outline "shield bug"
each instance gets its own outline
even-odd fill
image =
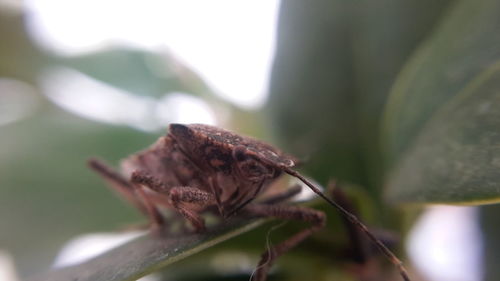
[[[206,231],[204,221],[201,215],[205,212],[212,212],[224,219],[234,215],[240,216],[273,217],[288,220],[298,220],[310,223],[311,227],[302,230],[264,253],[252,280],[261,281],[266,279],[268,270],[275,260],[325,225],[326,217],[324,213],[310,208],[282,203],[297,193],[299,189],[293,188],[284,193],[258,201],[253,201],[266,190],[281,176],[286,173],[299,179],[336,209],[349,221],[367,235],[398,269],[404,280],[410,280],[400,260],[378,239],[368,229],[359,219],[320,191],[314,184],[293,169],[297,162],[295,158],[282,152],[269,144],[213,126],[198,124],[171,124],[167,135],[161,138],[149,148],[127,158],[121,163],[122,173],[117,172],[99,160],[93,159],[89,161],[90,167],[97,172],[116,190],[148,217],[154,230],[159,231],[168,224],[160,211],[161,207],[171,209],[182,215],[192,226],[196,232]]]

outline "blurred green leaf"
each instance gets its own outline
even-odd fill
[[[453,8],[432,37],[421,47],[401,74],[392,92],[385,121],[385,131],[388,150],[393,168],[388,183],[387,195],[390,200],[401,202],[439,202],[477,204],[488,202],[498,202],[500,198],[500,149],[498,145],[500,138],[498,130],[500,123],[500,81],[499,63],[500,55],[500,37],[497,32],[500,28],[500,1],[484,1],[461,1]]]
[[[143,236],[116,248],[82,264],[60,269],[43,275],[32,278],[31,281],[40,281],[44,280],[57,281],[75,280],[84,281],[114,281],[135,280],[172,263],[231,238],[256,227],[261,224],[265,220],[257,220],[252,222],[246,221],[236,220],[222,225],[208,232],[201,234],[195,234],[172,236],[159,238],[155,238],[149,235]]]
[[[379,125],[387,94],[397,73],[409,55],[432,28],[449,1],[403,1],[395,0],[373,1],[338,1],[317,2],[283,1],[281,5],[277,52],[273,69],[270,89],[271,93],[268,110],[273,119],[272,129],[289,150],[309,160],[305,168],[318,179],[324,181],[333,177],[360,184],[372,191],[372,196],[377,197],[382,180],[383,168],[381,153],[379,147]]]
[[[350,42],[348,38],[348,19],[351,15],[348,5],[339,1],[326,1],[311,3],[299,1],[282,1],[278,29],[278,44],[272,73],[268,111],[272,117],[272,129],[288,151],[308,160],[305,167],[323,180],[335,176],[355,181],[363,180],[363,169],[359,169],[362,165],[354,117],[353,78],[352,62],[349,55]]]
[[[0,240],[14,256],[22,277],[36,272],[48,267],[63,243],[81,233],[109,230],[113,230],[140,221],[140,214],[110,192],[99,176],[88,169],[86,163],[87,159],[93,155],[108,159],[110,163],[117,163],[119,159],[143,148],[154,141],[158,136],[133,130],[126,127],[108,126],[77,117],[64,111],[46,101],[39,106],[37,114],[17,122],[0,127],[0,219],[1,223]]]
[[[382,115],[390,89],[402,67],[416,48],[432,30],[451,1],[437,1],[389,0],[375,1],[365,0],[357,1],[353,8],[353,15],[350,20],[350,37],[352,49],[352,57],[355,75],[354,81],[355,85],[356,115],[360,144],[360,148],[368,178],[369,186],[377,188],[377,193],[383,185],[384,169],[384,158],[381,151],[380,134]]]
[[[134,94],[152,96],[162,96],[170,92],[181,92],[201,95],[209,93],[210,91],[201,78],[180,61],[176,59],[173,55],[167,52],[154,52],[118,46],[109,49],[75,57],[67,57],[55,58],[60,64],[73,68],[101,81]]]

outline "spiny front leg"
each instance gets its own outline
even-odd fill
[[[197,188],[191,187],[175,187],[170,190],[169,197],[172,203],[172,206],[188,220],[194,227],[196,232],[201,232],[205,231],[205,223],[203,219],[197,211],[189,207],[194,205],[196,209],[201,209],[209,205],[215,204],[216,201],[213,195]]]
[[[216,204],[215,199],[213,195],[197,188],[191,187],[177,187],[167,188],[161,182],[150,175],[146,172],[140,171],[135,171],[132,175],[132,182],[140,185],[137,191],[139,195],[143,198],[154,227],[160,227],[163,223],[162,218],[158,210],[158,206],[171,207],[175,208],[180,214],[192,224],[196,232],[201,232],[205,230],[205,224],[202,218],[196,210],[201,209],[211,204]],[[148,191],[141,188],[141,187],[150,189]],[[168,194],[163,193],[168,192]]]
[[[300,206],[278,205],[251,204],[242,210],[245,214],[260,217],[274,217],[289,220],[294,220],[308,222],[312,224],[312,226],[297,233],[279,244],[273,246],[263,254],[255,272],[252,278],[252,281],[265,281],[267,278],[267,273],[276,259],[300,243],[312,234],[325,226],[326,221],[326,217],[324,213],[316,210]]]

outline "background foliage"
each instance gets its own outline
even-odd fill
[[[401,205],[412,203],[441,203],[478,204],[498,202],[500,157],[498,152],[500,116],[497,109],[500,102],[498,75],[500,4],[495,0],[461,1],[336,0],[332,1],[283,1],[280,10],[277,50],[269,89],[270,95],[264,111],[247,112],[218,98],[198,76],[171,56],[118,46],[108,50],[77,57],[62,57],[42,50],[31,42],[25,30],[23,10],[0,9],[0,77],[21,81],[31,88],[23,105],[30,105],[30,114],[16,122],[0,126],[0,246],[13,253],[22,276],[28,276],[46,269],[65,240],[82,233],[113,230],[143,219],[134,210],[118,201],[85,166],[87,157],[97,155],[114,163],[123,157],[148,145],[164,132],[149,133],[122,126],[112,126],[84,119],[63,110],[48,100],[38,79],[49,67],[62,66],[77,70],[103,82],[139,96],[161,97],[166,93],[180,91],[202,97],[214,108],[222,110],[231,116],[228,126],[237,131],[266,139],[307,160],[303,168],[312,177],[324,184],[333,176],[347,185],[361,207],[361,214],[370,224],[388,228],[404,237],[408,228],[401,224],[401,215],[387,206],[387,201]],[[346,278],[345,263],[331,267],[346,258],[332,253],[341,252],[347,240],[338,220],[332,215],[328,229],[283,259],[283,279],[291,280],[314,274],[318,280]],[[263,249],[267,226],[212,248],[179,263],[170,273],[178,279],[195,280],[217,275],[204,261],[208,257],[236,249],[247,251],[256,257]],[[498,246],[495,221],[496,205],[482,209],[481,222],[485,240],[486,280],[497,280]],[[162,61],[166,75],[157,76],[146,61]],[[287,226],[275,233],[276,241],[295,226]],[[3,112],[14,105],[6,103],[0,108]],[[199,276],[188,269],[197,266]]]

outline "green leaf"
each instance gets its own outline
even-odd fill
[[[201,234],[180,234],[158,237],[147,234],[83,263],[33,276],[27,281],[100,280],[134,280],[153,272],[160,272],[169,279],[178,280],[218,280],[228,278],[228,274],[237,272],[241,278],[236,280],[247,280],[263,251],[265,251],[270,243],[274,245],[289,238],[294,233],[304,228],[303,224],[294,222],[282,223],[285,221],[270,218],[256,219],[235,218],[223,224],[214,225],[208,232]],[[351,280],[353,274],[345,270],[345,264],[354,264],[351,256],[345,254],[348,248],[349,234],[345,228],[345,224],[332,207],[317,197],[300,204],[313,207],[330,215],[327,226],[295,247],[277,260],[277,271],[271,274],[278,279],[293,280],[304,280],[311,277],[315,280],[322,280],[337,274],[341,280]],[[226,271],[214,265],[215,257],[225,253],[239,253],[234,257],[245,256],[243,263],[226,264]],[[368,209],[362,213],[371,214],[370,206],[361,206]],[[192,255],[193,256],[173,266],[170,265]],[[247,269],[245,265],[251,259],[251,268]],[[270,228],[269,222],[275,225]]]
[[[355,79],[356,114],[360,146],[369,184],[379,191],[383,184],[384,167],[380,139],[380,126],[384,108],[390,89],[402,67],[421,41],[430,33],[451,1],[413,0],[381,0],[377,1],[366,0],[357,1],[352,10],[353,16],[349,18],[351,32],[350,36]],[[344,117],[338,115],[338,120]]]
[[[352,14],[342,1],[327,1],[311,3],[299,1],[283,1],[281,5],[278,32],[278,46],[271,77],[269,110],[273,123],[273,131],[282,139],[287,150],[301,157],[310,158],[305,167],[319,179],[326,181],[329,177],[334,176],[355,181],[363,180],[363,169],[359,169],[362,165],[356,129],[353,92],[352,62],[349,55],[348,19]]]
[[[81,264],[56,270],[30,279],[30,281],[64,281],[68,280],[91,281],[116,281],[135,280],[170,264],[245,232],[250,230],[262,224],[265,220],[255,220],[250,222],[246,220],[235,220],[202,234],[194,234],[163,237],[154,237],[150,235],[145,235],[105,253],[93,259]]]
[[[413,0],[353,1],[338,0],[317,2],[283,1],[281,5],[277,53],[273,69],[270,89],[271,95],[268,109],[273,121],[272,128],[281,139],[288,150],[309,160],[304,167],[319,180],[325,181],[332,177],[360,184],[369,189],[376,197],[382,182],[382,158],[379,146],[379,126],[384,105],[390,88],[400,68],[419,43],[432,28],[449,1]]]
[[[422,130],[411,148],[393,171],[388,191],[391,198],[402,201],[423,202],[461,202],[469,204],[478,204],[496,202],[500,201],[500,131],[498,130],[500,122],[500,63],[481,74],[447,104],[434,114],[432,118]]]
[[[388,181],[387,197],[392,201],[403,202],[437,202],[475,204],[498,202],[500,198],[500,156],[499,139],[500,115],[498,111],[500,104],[499,62],[500,56],[500,37],[498,31],[500,27],[500,1],[460,1],[450,12],[445,20],[430,39],[418,51],[404,70],[393,89],[385,120],[385,132],[387,148],[392,168]]]

